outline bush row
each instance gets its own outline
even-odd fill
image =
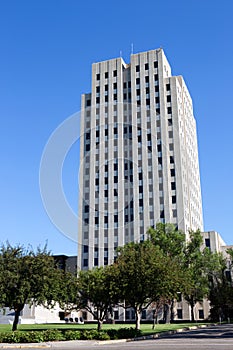
[[[38,331],[27,331],[4,332],[0,333],[0,343],[35,343],[51,341],[72,340],[103,340],[118,339],[133,338],[141,335],[141,331],[131,328],[122,328],[117,330],[113,329],[106,330],[98,332],[97,330],[58,330],[54,329]]]

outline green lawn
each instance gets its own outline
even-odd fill
[[[23,325],[19,324],[17,329],[20,331],[40,330],[53,329],[69,329],[73,330],[88,329],[96,329],[98,325],[92,324],[86,324],[82,325],[74,324],[41,324]],[[141,324],[141,330],[143,335],[147,335],[155,333],[178,329],[181,328],[200,325],[204,323],[184,323],[182,324],[160,324],[156,325],[154,330],[152,330],[152,324]],[[114,329],[134,327],[136,326],[133,324],[103,324],[103,329]],[[0,325],[0,332],[11,332],[11,325]]]

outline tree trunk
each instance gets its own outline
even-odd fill
[[[190,302],[191,310],[191,321],[194,322],[195,321],[194,310],[194,304],[195,304],[193,299],[192,297]]]
[[[170,322],[173,323],[174,319],[174,299],[172,299],[170,309]]]
[[[141,316],[140,311],[138,307],[135,308],[136,323],[136,329],[139,330],[140,328],[140,324]]]
[[[98,332],[100,332],[102,328],[103,321],[102,321],[98,319],[98,329],[97,327]]]
[[[16,331],[17,329],[18,324],[19,320],[20,313],[23,309],[24,305],[18,305],[14,307],[15,313],[15,315],[12,327],[12,331]]]

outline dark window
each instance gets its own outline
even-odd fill
[[[171,95],[168,95],[167,98],[167,102],[171,102]]]
[[[148,70],[149,68],[149,66],[147,62],[145,65],[145,70]]]
[[[85,149],[87,153],[89,150],[90,152],[90,144],[87,144]]]
[[[116,77],[117,75],[117,70],[114,70],[113,72],[113,76]]]
[[[89,213],[89,205],[85,205],[84,210],[85,213]]]
[[[172,119],[170,117],[168,120],[168,125],[172,125]]]
[[[114,320],[118,320],[119,318],[119,311],[117,310],[115,311],[114,312]]]
[[[108,102],[108,96],[105,96],[105,102]]]
[[[175,169],[170,169],[170,172],[172,177],[175,176]]]
[[[125,82],[124,81],[123,88],[127,88],[127,83]]]
[[[86,102],[86,106],[89,107],[87,106],[91,106],[91,100],[89,98]]]
[[[145,78],[145,82],[148,83],[149,83],[149,76],[146,76]]]
[[[84,253],[88,253],[88,245],[84,245],[83,247],[83,251]]]
[[[179,319],[183,319],[183,314],[182,309],[177,309],[177,318]]]
[[[210,248],[210,240],[211,239],[207,238],[205,240],[205,246],[208,248]]]
[[[165,216],[164,211],[163,209],[160,213],[160,218],[164,218]]]
[[[97,86],[96,88],[96,92],[99,93],[100,91],[100,86]]]
[[[98,74],[100,73],[96,74],[96,80],[100,80],[100,74]]]
[[[167,113],[170,114],[172,113],[172,108],[171,107],[167,107]]]
[[[108,72],[105,72],[105,77],[107,80],[108,76]]]
[[[169,138],[173,138],[173,131],[169,131]]]
[[[136,84],[139,85],[140,83],[140,78],[136,78]]]
[[[166,84],[166,90],[169,91],[170,91],[170,84]]]
[[[158,157],[158,162],[161,166],[162,164],[162,157]]]
[[[176,196],[172,196],[172,204],[175,204],[176,202]]]
[[[150,103],[150,99],[146,99],[146,105],[148,105],[149,107]]]
[[[174,164],[174,157],[172,156],[170,156],[170,164]]]
[[[157,151],[160,152],[161,152],[162,148],[161,144],[158,144],[157,147]]]
[[[95,224],[99,224],[99,217],[95,217]]]
[[[155,74],[154,76],[154,80],[157,81],[158,79],[158,74]]]
[[[94,266],[98,266],[98,258],[94,258]]]
[[[199,319],[204,319],[204,311],[205,310],[201,309],[197,311],[199,311]]]
[[[113,88],[116,89],[117,89],[117,83],[115,83],[117,82],[113,83]]]
[[[105,91],[108,91],[108,85],[105,85]]]
[[[159,86],[157,84],[155,87],[155,92],[159,92]]]
[[[139,72],[140,70],[140,68],[138,64],[136,67],[136,72]]]
[[[175,209],[173,209],[173,217],[176,218],[177,216],[177,210]]]
[[[131,88],[131,81],[129,81],[128,84],[128,88]]]
[[[88,259],[84,259],[83,262],[83,266],[86,267],[88,266]]]
[[[176,183],[175,182],[171,182],[171,190],[176,190]]]
[[[100,103],[100,97],[96,97],[96,102],[97,104]]]

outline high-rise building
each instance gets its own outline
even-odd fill
[[[79,185],[80,189],[79,210],[79,235],[78,268],[85,269],[112,263],[116,255],[116,248],[132,241],[144,240],[148,228],[159,222],[173,223],[187,234],[190,228],[203,230],[201,194],[196,127],[191,98],[182,76],[172,76],[170,66],[162,49],[158,49],[131,55],[130,64],[125,63],[122,58],[118,58],[92,64],[92,86],[91,93],[82,95],[80,151],[80,162]]]

